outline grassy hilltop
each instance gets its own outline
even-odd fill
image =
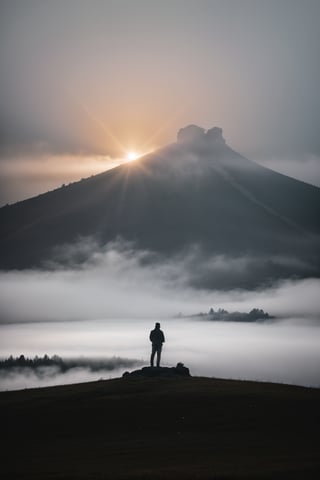
[[[1,465],[2,478],[27,480],[82,479],[98,480],[107,479],[243,479],[247,478],[276,479],[302,479],[320,478],[319,390],[285,385],[199,378],[128,378],[73,385],[0,393],[0,403],[2,434],[5,444],[4,460]]]

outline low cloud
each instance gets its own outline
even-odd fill
[[[52,386],[66,384],[81,383],[113,378],[121,376],[121,374],[128,369],[123,367],[112,370],[100,370],[99,372],[95,372],[88,368],[82,368],[78,367],[70,370],[62,374],[57,368],[43,368],[41,372],[29,369],[14,369],[10,371],[0,373],[0,391],[11,390],[17,390],[29,388],[36,388]]]
[[[141,365],[140,361],[117,357],[107,358],[89,358],[83,357],[62,359],[56,355],[50,358],[48,357],[31,359],[19,358],[16,359],[10,358],[0,362],[0,390],[11,390],[27,388],[33,388],[71,383],[83,382],[120,376],[126,370]]]
[[[23,352],[28,355],[58,352],[63,358],[74,357],[79,355],[105,357],[115,355],[128,358],[136,358],[141,365],[149,365],[150,348],[149,333],[156,321],[160,321],[166,337],[162,355],[162,366],[172,366],[182,362],[189,367],[192,375],[200,376],[281,382],[320,387],[320,330],[319,325],[306,317],[286,318],[279,322],[261,323],[213,322],[182,318],[114,319],[110,318],[98,320],[90,319],[80,322],[58,322],[30,324],[1,325],[1,352],[6,356]],[[47,376],[39,380],[34,375],[15,377],[16,388],[95,380],[121,376],[124,370],[131,370],[137,368],[133,366],[120,369],[92,372],[87,368],[73,369],[63,375],[58,375],[53,378]],[[8,379],[7,388],[14,386]],[[5,385],[1,380],[1,389]]]
[[[267,268],[269,262],[295,262],[289,259],[266,259],[214,257],[207,257],[196,247],[172,259],[155,257],[153,253],[135,250],[132,245],[119,241],[101,248],[91,239],[85,239],[72,246],[66,246],[58,251],[54,260],[43,270],[8,271],[0,273],[0,301],[2,305],[0,323],[40,322],[49,321],[71,321],[107,318],[134,318],[171,317],[181,312],[187,315],[219,307],[229,310],[249,311],[253,308],[261,308],[276,316],[297,315],[307,314],[313,316],[318,314],[318,291],[320,280],[314,279],[278,281],[264,288],[248,290],[234,287],[250,276],[254,285],[255,269]],[[69,259],[69,265],[65,266],[65,259]]]

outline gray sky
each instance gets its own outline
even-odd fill
[[[206,128],[216,125],[222,127],[228,144],[250,158],[301,179],[320,185],[320,98],[319,94],[320,76],[319,48],[320,40],[320,2],[316,0],[210,0],[90,0],[1,0],[0,7],[0,190],[0,204],[14,201],[103,170],[123,160],[130,150],[144,153],[174,140],[177,129],[192,122]]]

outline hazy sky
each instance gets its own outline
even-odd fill
[[[210,0],[0,0],[0,191],[0,204],[17,200],[69,181],[97,173],[122,160],[130,149],[142,153],[175,140],[176,130],[193,122],[206,128],[216,125],[222,127],[228,144],[246,156],[302,179],[320,185],[320,98],[319,94],[320,76],[319,48],[320,40],[320,2],[316,0]]]

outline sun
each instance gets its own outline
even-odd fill
[[[128,152],[126,156],[127,160],[127,161],[131,161],[136,160],[139,156],[136,152],[132,151]]]

